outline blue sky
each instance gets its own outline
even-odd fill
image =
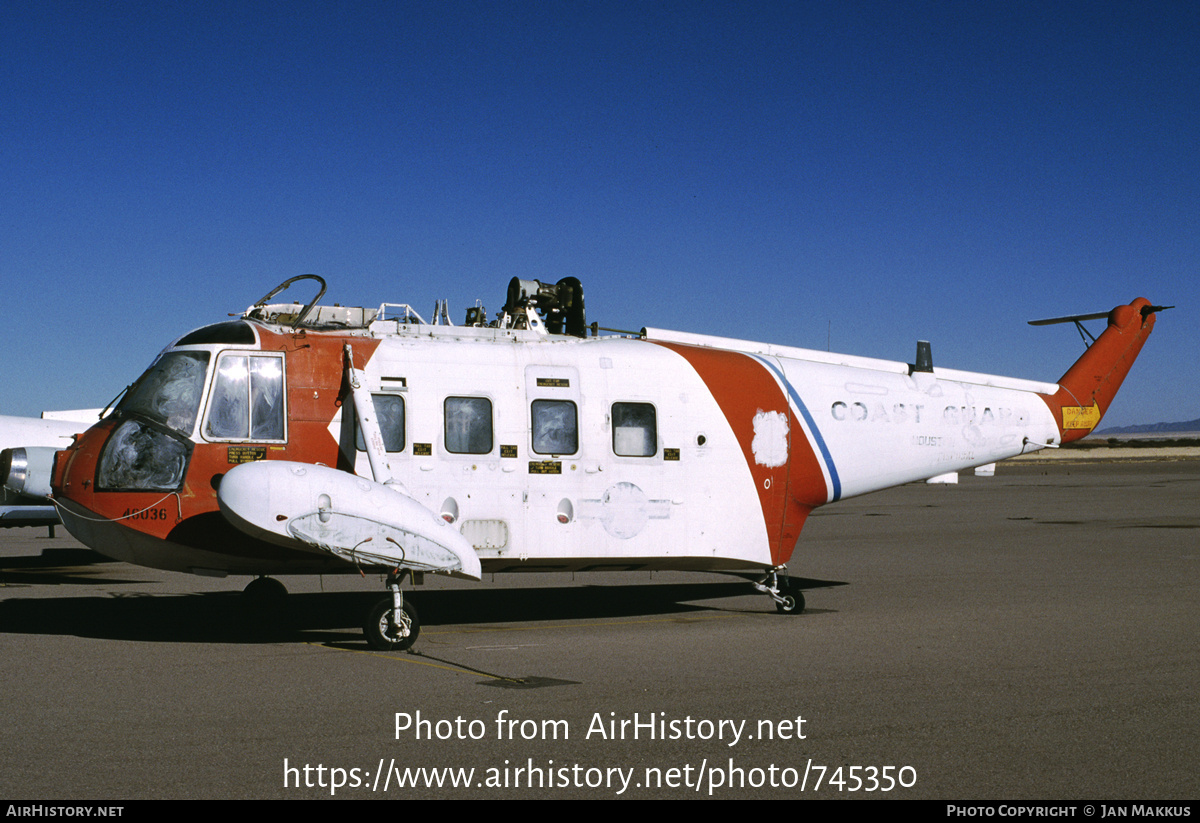
[[[909,361],[918,338],[931,339],[937,365],[1054,381],[1083,349],[1073,327],[1029,328],[1028,319],[1107,309],[1141,295],[1169,305],[1104,426],[1200,417],[1196,332],[1200,313],[1200,10],[1196,3],[604,2],[169,3],[0,2],[0,271],[7,330],[0,366],[0,414],[104,405],[176,335],[243,309],[287,276],[314,271],[330,281],[328,300],[356,306],[406,301],[428,315],[436,298],[450,298],[456,322],[477,297],[497,311],[510,277],[583,280],[590,319],[619,328],[664,327],[825,349]]]

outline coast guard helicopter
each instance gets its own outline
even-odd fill
[[[318,305],[326,282],[311,274],[282,283],[235,319],[191,331],[170,344],[104,417],[64,449],[6,450],[0,462],[7,485],[52,498],[67,529],[86,545],[120,561],[203,575],[255,575],[246,593],[271,598],[283,586],[265,575],[378,571],[390,591],[364,619],[366,639],[376,648],[408,648],[420,633],[417,613],[400,588],[406,578],[437,572],[479,581],[483,572],[598,570],[758,570],[758,586],[784,614],[802,612],[805,598],[785,571],[808,513],[844,498],[977,466],[1078,439],[1095,429],[1154,325],[1158,307],[1141,298],[1103,314],[1056,318],[1051,323],[1107,318],[1107,328],[1056,384],[935,368],[926,342],[910,364],[648,328],[618,335],[586,323],[582,285],[573,277],[552,284],[512,279],[503,310],[490,322],[483,307],[468,309],[464,325],[452,325],[440,301],[431,324],[403,303],[364,308]],[[320,286],[308,304],[269,302],[301,279]]]

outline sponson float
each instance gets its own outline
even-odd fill
[[[318,305],[326,284],[313,274],[286,281],[234,320],[196,329],[170,344],[108,414],[63,451],[42,456],[64,524],[80,541],[120,561],[197,574],[258,576],[246,590],[263,598],[283,588],[266,575],[366,570],[383,573],[390,592],[365,618],[366,636],[376,648],[408,647],[420,631],[416,612],[400,591],[404,578],[436,572],[479,580],[483,572],[594,570],[715,570],[762,573],[758,585],[784,614],[803,610],[803,594],[785,573],[806,517],[817,505],[987,463],[1080,438],[1095,428],[1153,327],[1158,307],[1141,298],[1102,315],[1055,318],[1057,322],[1107,317],[1107,327],[1057,384],[934,368],[927,343],[909,364],[654,329],[621,334],[586,323],[582,285],[572,277],[553,285],[513,279],[503,308],[492,320],[481,306],[468,310],[464,325],[452,325],[441,302],[431,323],[403,303],[364,308]],[[319,293],[307,304],[269,302],[298,279],[317,283]]]

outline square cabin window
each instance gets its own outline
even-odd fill
[[[391,453],[403,452],[405,447],[405,410],[403,397],[389,394],[373,394],[372,399],[378,424],[383,438],[386,452]],[[358,451],[366,451],[362,430],[355,419],[356,447]]]
[[[574,402],[562,400],[536,400],[531,403],[532,446],[535,453],[564,455],[577,453],[578,449],[577,409]]]
[[[613,452],[618,456],[651,457],[656,454],[657,446],[656,411],[653,405],[646,403],[614,403],[612,407]]]
[[[444,402],[445,424],[445,447],[447,451],[457,454],[486,454],[491,452],[493,447],[492,406],[490,399],[479,397],[448,397]]]

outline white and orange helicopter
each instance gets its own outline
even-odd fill
[[[781,613],[802,612],[805,598],[786,570],[806,518],[814,508],[853,496],[982,465],[1078,439],[1096,427],[1164,308],[1141,298],[1102,314],[1054,318],[1041,324],[1107,318],[1107,327],[1057,384],[934,368],[928,343],[920,342],[912,364],[648,328],[633,334],[586,324],[582,286],[574,277],[552,284],[513,278],[504,308],[491,322],[482,306],[468,309],[464,325],[452,325],[440,300],[431,324],[404,303],[365,308],[318,305],[326,283],[316,275],[300,275],[282,283],[237,318],[191,331],[168,346],[107,414],[65,449],[5,449],[0,466],[8,487],[53,499],[65,526],[78,540],[112,558],[141,565],[210,576],[254,575],[246,594],[277,599],[284,587],[266,575],[378,571],[390,591],[365,618],[366,639],[376,648],[409,648],[419,634],[418,616],[400,584],[436,572],[479,581],[484,572],[655,570],[750,571]],[[301,279],[316,282],[320,291],[306,304],[268,301]]]

